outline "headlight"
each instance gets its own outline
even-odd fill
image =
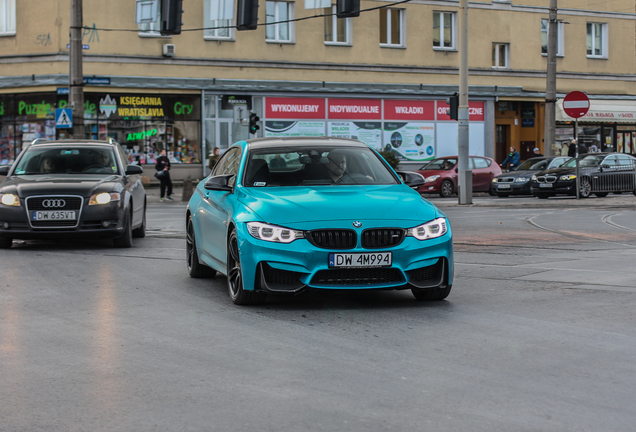
[[[560,178],[560,180],[572,180],[576,179],[576,175],[572,175],[573,174],[569,175],[562,175]]]
[[[519,177],[515,179],[515,182],[520,182],[518,183],[525,182],[529,181],[529,178],[525,177]]]
[[[120,200],[120,194],[115,192],[108,193],[103,191],[102,193],[95,194],[91,196],[89,201],[89,205],[98,205],[107,204],[112,201],[116,201]]]
[[[445,218],[438,218],[434,220],[414,228],[408,229],[406,235],[414,237],[419,240],[423,240],[435,238],[440,237],[447,233],[447,222]]]
[[[535,175],[533,175],[531,179],[533,181],[537,181],[537,176]]]
[[[0,202],[5,205],[8,206],[20,206],[20,201],[18,196],[14,194],[1,194]]]
[[[498,181],[498,179],[497,178],[493,178],[492,181],[492,183],[497,183]]]
[[[425,178],[425,183],[433,182],[439,178],[440,178],[440,175],[434,175]]]
[[[290,243],[300,238],[304,238],[304,233],[301,231],[258,222],[249,222],[247,224],[250,235],[257,239],[274,242],[283,243]]]

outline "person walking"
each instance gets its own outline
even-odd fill
[[[576,139],[572,139],[568,150],[568,156],[571,157],[575,157],[576,155],[576,149],[577,143]]]
[[[509,170],[511,171],[519,165],[520,160],[520,156],[519,152],[514,148],[516,147],[511,146],[509,155],[506,158],[500,165],[501,167],[505,167],[507,163],[509,166]]]
[[[167,150],[163,149],[159,158],[157,159],[155,167],[156,171],[163,171],[163,175],[159,177],[160,183],[160,198],[163,203],[167,197],[167,199],[172,201],[174,199],[171,196],[173,187],[169,172],[171,168],[171,164],[169,159],[166,155],[166,151]]]

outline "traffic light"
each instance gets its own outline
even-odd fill
[[[358,17],[360,14],[360,0],[337,0],[337,4],[336,15],[339,18]]]
[[[237,30],[253,30],[257,29],[258,13],[258,0],[237,0],[237,24],[236,26]]]
[[[181,33],[182,19],[182,0],[162,0],[161,7],[161,25],[160,34],[165,36],[168,35],[177,35]]]
[[[258,115],[254,113],[250,113],[249,126],[249,133],[252,134],[256,134],[260,127],[257,123],[261,120],[260,119]]]
[[[446,101],[450,108],[449,111],[449,115],[452,120],[458,120],[458,113],[459,97],[457,92],[456,92],[451,96],[446,100]]]

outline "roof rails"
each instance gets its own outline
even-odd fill
[[[37,143],[41,141],[47,141],[46,139],[42,138],[36,138],[31,142],[26,144],[23,148],[24,149],[28,148],[29,146]]]
[[[108,141],[110,145],[118,144],[118,143],[114,138],[110,137],[109,137]]]

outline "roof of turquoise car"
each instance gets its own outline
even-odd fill
[[[308,146],[324,145],[350,147],[368,147],[368,145],[360,141],[351,139],[327,137],[267,137],[248,140],[244,142],[250,146],[248,147],[255,149],[275,147],[302,146]]]

